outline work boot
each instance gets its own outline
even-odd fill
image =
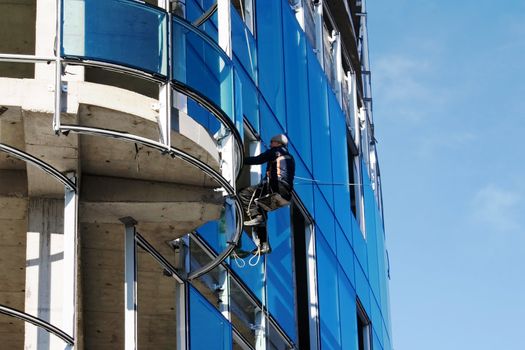
[[[259,214],[248,221],[244,221],[244,226],[264,226],[264,216]]]

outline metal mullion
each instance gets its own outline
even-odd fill
[[[78,195],[74,190],[70,189],[66,185],[65,190],[64,217],[64,268],[63,275],[66,282],[63,287],[63,315],[64,331],[69,334],[74,340],[76,333],[75,328],[77,319],[76,304],[77,278],[77,264],[78,242],[77,238],[78,222]],[[75,174],[71,173],[68,177],[73,181],[76,182]],[[75,345],[71,345],[66,348],[71,350]]]
[[[120,219],[125,226],[124,261],[124,318],[124,342],[126,350],[132,350],[137,349],[138,344],[137,333],[137,315],[138,311],[137,304],[137,248],[135,241],[135,237],[136,231],[135,226],[137,223],[133,218],[128,217]]]
[[[135,236],[135,239],[138,245],[147,252],[166,270],[171,273],[172,277],[179,283],[184,283],[182,277],[178,275],[176,268],[168,261],[141,235],[137,232]]]

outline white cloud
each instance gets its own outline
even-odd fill
[[[489,184],[478,191],[474,196],[471,203],[472,207],[472,218],[478,223],[487,225],[498,232],[514,231],[520,228],[520,207],[523,203],[523,194],[518,190],[510,190],[502,188],[492,184]]]
[[[437,73],[439,69],[434,61],[424,58],[425,53],[418,56],[405,54],[391,54],[383,56],[373,64],[373,91],[375,99],[381,106],[386,106],[383,110],[388,110],[392,117],[400,118],[404,121],[417,122],[425,119],[430,111],[445,105],[449,95],[446,89],[441,89],[435,80],[440,78]]]

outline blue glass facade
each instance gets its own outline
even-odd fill
[[[267,229],[273,252],[252,265],[244,258],[242,267],[232,258],[224,264],[229,276],[234,275],[246,291],[249,300],[274,329],[278,330],[283,342],[294,348],[300,347],[299,308],[311,307],[298,302],[298,294],[305,292],[318,311],[319,320],[311,319],[310,349],[358,349],[358,309],[362,307],[368,321],[373,349],[391,350],[391,339],[384,227],[376,193],[377,189],[365,156],[360,155],[361,173],[350,176],[349,153],[347,135],[347,120],[354,120],[356,116],[346,116],[313,47],[307,38],[287,0],[255,1],[255,32],[250,31],[237,11],[232,6],[230,15],[232,52],[230,57],[218,45],[220,22],[216,12],[199,29],[190,24],[209,8],[213,1],[186,0],[186,19],[170,16],[162,9],[129,0],[85,0],[85,15],[74,12],[76,0],[64,0],[62,57],[100,61],[148,72],[163,81],[181,85],[210,103],[231,119],[241,135],[247,122],[265,148],[274,134],[285,133],[289,136],[289,148],[296,160],[295,194],[308,230],[301,232],[294,231],[292,223],[293,214],[288,206],[270,213]],[[191,349],[230,349],[239,328],[198,290],[189,286],[189,343]],[[230,225],[226,209],[221,220],[207,223],[194,232],[210,250],[210,255],[218,255],[224,248],[228,239],[225,233]],[[221,124],[201,103],[188,98],[187,114],[213,134],[220,132]],[[352,212],[350,186],[360,186],[363,196],[363,205],[357,218]],[[314,260],[306,276],[308,282],[301,281],[296,271],[297,257],[302,255]],[[314,245],[312,251],[295,251],[297,235],[310,238]],[[242,238],[244,248],[255,248],[245,233]],[[84,28],[74,25],[81,17],[86,19]],[[100,14],[115,11],[119,16],[108,18]],[[350,183],[350,178],[361,179],[361,183]]]

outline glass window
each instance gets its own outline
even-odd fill
[[[254,31],[254,17],[255,19],[254,10],[254,0],[232,0],[231,3],[232,7],[235,11],[235,16],[239,18],[247,28],[250,32],[250,36]],[[233,13],[232,16],[233,18]]]
[[[328,102],[328,89],[326,77],[313,53],[308,52],[308,84],[310,91],[310,118],[312,134],[312,147],[313,173],[328,201],[330,206],[333,206],[333,189],[332,166],[332,159],[330,132]]]
[[[277,115],[282,125],[285,125],[285,117],[286,113],[285,106],[284,70],[283,55],[283,41],[281,15],[281,6],[280,1],[256,1],[257,21],[257,28],[258,35],[257,42],[258,50],[259,86],[260,90],[272,111]]]
[[[356,349],[358,344],[358,339],[356,300],[356,294],[352,284],[348,279],[345,273],[340,267],[338,272],[339,280],[339,304],[341,312],[341,341],[342,349]]]
[[[335,234],[337,242],[337,256],[339,263],[347,277],[354,285],[355,283],[354,260],[354,253],[350,243],[348,242],[347,238],[343,233],[340,227],[336,224],[336,234]]]
[[[197,350],[206,349],[229,350],[232,348],[232,333],[231,324],[225,319],[223,315],[216,310],[214,306],[209,303],[195,288],[190,286],[189,289],[189,311],[190,349]]]
[[[252,34],[239,15],[238,12],[232,9],[231,14],[231,35],[233,54],[239,61],[253,81],[257,81],[257,58],[256,43]]]
[[[293,268],[292,244],[290,226],[290,207],[284,207],[275,211],[268,213],[268,219],[267,226],[269,242],[272,248],[271,254],[266,255],[267,261],[267,288],[268,308],[270,312],[290,337],[296,342],[295,296]]]
[[[156,8],[134,1],[110,0],[63,0],[63,21],[62,25],[63,35],[61,50],[63,56],[95,60],[124,65],[146,71],[154,74],[167,75],[167,30],[166,13],[160,9]],[[107,14],[118,14],[118,16],[107,16]]]
[[[370,321],[367,315],[365,310],[358,303],[356,319],[357,317],[358,346],[358,350],[372,350],[372,331]]]
[[[310,123],[309,118],[316,115],[312,111],[312,106],[308,104],[310,99],[315,98],[309,92],[308,88],[309,84],[308,80],[307,55],[306,40],[305,36],[289,6],[286,2],[282,2],[284,7],[283,10],[283,20],[284,42],[285,75],[286,79],[286,115],[287,131],[291,139],[308,169],[312,170],[312,147],[318,145],[312,145],[312,139],[316,140],[311,134]]]
[[[314,187],[315,209],[315,216],[314,216],[316,224],[320,229],[325,238],[333,251],[336,251],[336,242],[335,233],[334,218],[333,214],[328,205],[328,204],[320,190],[317,186]]]
[[[261,124],[260,128],[260,132],[263,142],[264,146],[269,146],[270,144],[271,137],[277,134],[283,133],[283,129],[269,108],[264,99],[260,95],[260,124]]]
[[[236,99],[235,103],[240,105],[240,112],[236,115],[244,116],[249,122],[256,132],[259,132],[259,96],[257,88],[249,76],[247,75],[245,70],[240,66],[240,62],[234,57],[234,61],[236,69],[236,74],[240,82],[240,86],[236,86],[236,89],[241,89],[240,95],[241,99]]]
[[[346,123],[344,115],[341,110],[334,94],[329,90],[328,95],[330,122],[330,131],[331,141],[332,159],[334,199],[334,209],[335,215],[347,237],[351,239],[350,206],[350,195],[349,190],[352,185],[349,186],[347,145],[346,134]]]
[[[339,306],[338,279],[338,273],[337,260],[325,239],[321,235],[317,234],[316,235],[318,284],[319,294],[320,330],[321,349],[341,349],[341,336],[340,323],[341,319]]]

